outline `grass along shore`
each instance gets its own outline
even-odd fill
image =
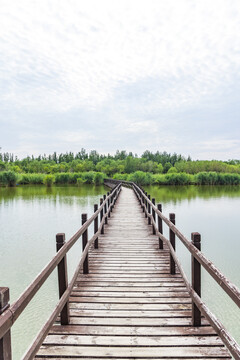
[[[230,173],[206,172],[200,172],[196,174],[189,174],[184,172],[178,173],[156,174],[140,171],[136,171],[129,174],[123,174],[117,173],[113,175],[113,179],[133,181],[139,185],[240,185],[240,174]],[[104,183],[104,179],[108,177],[105,173],[101,172],[87,171],[89,172],[64,172],[53,174],[31,173],[17,173],[13,171],[0,171],[0,186],[9,186],[37,184],[45,184],[46,186],[50,186],[54,184],[69,184],[80,185],[85,183],[88,184],[100,185]]]

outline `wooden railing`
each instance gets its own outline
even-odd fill
[[[199,233],[191,233],[191,242],[179,231],[175,225],[175,214],[169,214],[169,219],[162,214],[162,204],[155,204],[155,199],[153,198],[139,186],[133,182],[114,180],[110,181],[116,185],[122,183],[123,185],[132,187],[137,197],[145,215],[148,219],[148,223],[152,225],[153,233],[159,237],[159,249],[163,249],[163,242],[170,251],[170,267],[169,272],[174,275],[177,267],[182,276],[188,291],[192,300],[192,322],[193,326],[201,326],[201,315],[204,315],[231,353],[235,359],[240,359],[240,347],[218,319],[211,312],[205,303],[201,300],[201,264],[211,276],[231,299],[240,307],[240,290],[223,275],[220,271],[201,251],[201,237]],[[189,251],[192,257],[192,283],[191,285],[176,254],[175,249],[175,237],[177,236]],[[169,228],[169,240],[163,234],[163,221]]]
[[[94,214],[87,220],[87,214],[82,214],[82,226],[75,235],[74,235],[65,243],[65,234],[56,234],[57,253],[16,301],[10,307],[9,302],[9,288],[0,288],[0,360],[11,360],[11,327],[22,313],[32,299],[56,267],[58,268],[59,300],[52,314],[35,339],[33,343],[22,358],[24,360],[28,360],[33,359],[39,348],[42,342],[48,333],[52,325],[60,313],[60,323],[65,325],[69,323],[69,311],[68,300],[81,267],[83,267],[83,273],[88,273],[88,251],[91,246],[98,247],[98,236],[104,233],[104,224],[107,224],[108,217],[110,217],[116,201],[121,190],[121,183],[117,183],[101,200],[100,198],[100,206],[97,204],[94,205]],[[69,284],[67,277],[67,266],[66,255],[80,237],[82,235],[82,242],[83,250],[80,261]],[[94,221],[94,236],[88,241],[88,228]],[[97,221],[100,213],[100,223]]]

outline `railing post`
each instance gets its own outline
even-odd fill
[[[58,279],[59,295],[59,299],[60,299],[66,290],[68,286],[67,262],[66,254],[62,259],[58,265]],[[60,314],[61,325],[68,325],[69,323],[69,302],[67,301]],[[59,251],[65,243],[65,233],[58,233],[56,236],[56,250]]]
[[[82,235],[82,250],[84,251],[85,248],[87,244],[88,240],[88,229],[86,229],[84,233]],[[83,274],[87,274],[89,273],[88,260],[88,254],[87,254],[83,264]],[[82,226],[87,220],[87,214],[85,213],[83,214],[82,215]]]
[[[147,209],[148,207],[148,215],[152,215],[151,214],[151,206],[149,202],[147,203],[148,205]],[[150,225],[151,224],[151,220],[150,216],[148,216],[148,224]],[[150,196],[149,194],[148,197],[149,201],[151,197]]]
[[[155,223],[156,225],[156,214],[154,209],[152,206],[152,210],[153,222],[152,226],[153,230],[153,235],[157,234],[156,233],[156,232],[155,228],[153,224]],[[152,202],[155,207],[155,198],[152,198]]]
[[[12,359],[11,342],[11,331],[9,330],[0,340],[0,359],[3,360],[10,360]],[[9,288],[7,287],[0,287],[0,315],[6,310],[9,308]]]
[[[192,256],[192,261],[191,259],[192,265],[192,286],[196,293],[201,297],[201,264],[195,259],[193,255]],[[201,326],[201,313],[199,309],[197,307],[193,301],[192,303],[192,322],[193,326]],[[199,250],[201,250],[201,235],[196,232],[192,232],[191,235],[192,244]]]
[[[94,233],[95,235],[98,231],[98,214],[94,220]],[[97,249],[98,249],[98,238],[96,238],[94,242],[94,248]],[[94,214],[98,209],[98,204],[94,204]]]
[[[111,204],[109,196],[110,194],[110,192],[107,192],[108,200],[108,207],[109,213],[108,211],[108,215],[109,219],[111,215],[110,212],[111,214],[110,204]],[[110,209],[110,210],[109,211],[109,209]]]
[[[175,251],[175,234],[170,228],[169,231],[169,239],[172,246]],[[174,260],[170,252],[170,274],[174,274],[176,273],[175,264]],[[169,215],[169,219],[175,226],[175,215],[174,213],[170,213]]]
[[[145,202],[144,198],[144,194],[145,193],[141,192],[141,200],[142,212],[144,212],[144,200]]]
[[[108,222],[107,211],[107,201],[104,206],[105,220],[105,224],[109,223]],[[106,196],[105,193],[103,197],[104,201],[106,200]]]
[[[112,213],[113,209],[113,189],[111,189],[111,193],[110,191],[111,197],[110,202],[111,210],[110,210]]]
[[[100,212],[100,224],[102,222],[103,216],[103,207]],[[104,234],[104,224],[102,224],[101,233],[102,234]],[[101,198],[100,201],[100,207],[103,203],[103,198]]]
[[[147,218],[147,200],[145,197],[144,206],[145,204],[145,210],[144,208],[145,214],[145,218]],[[146,198],[147,196],[147,192],[145,192]]]
[[[158,230],[162,235],[163,233],[162,220],[160,216],[158,214]],[[163,249],[163,242],[159,237],[159,249]],[[157,207],[160,212],[162,212],[162,204],[158,204]]]

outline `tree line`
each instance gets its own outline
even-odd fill
[[[102,183],[105,177],[128,179],[135,181],[142,185],[151,183],[164,184],[197,183],[199,184],[238,183],[236,178],[240,177],[240,160],[219,161],[215,160],[192,160],[190,156],[186,158],[180,154],[163,152],[151,152],[147,150],[140,156],[131,152],[121,151],[117,150],[114,155],[108,154],[107,155],[99,154],[95,149],[88,153],[82,148],[79,152],[75,153],[71,152],[57,154],[56,152],[50,155],[28,156],[22,159],[8,152],[0,153],[0,184],[11,184],[18,183],[22,184],[37,183],[44,183],[48,184],[55,183],[80,183],[84,182],[97,184]],[[231,181],[229,177],[222,178],[219,174],[232,174]]]

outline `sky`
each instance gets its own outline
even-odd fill
[[[0,145],[2,152],[12,152],[20,158],[29,155],[50,154],[54,152],[77,152],[84,147],[87,151],[96,150],[100,153],[115,153],[117,149],[131,151],[140,155],[146,150],[174,152],[197,159],[240,159],[240,0],[31,0],[0,0]]]

